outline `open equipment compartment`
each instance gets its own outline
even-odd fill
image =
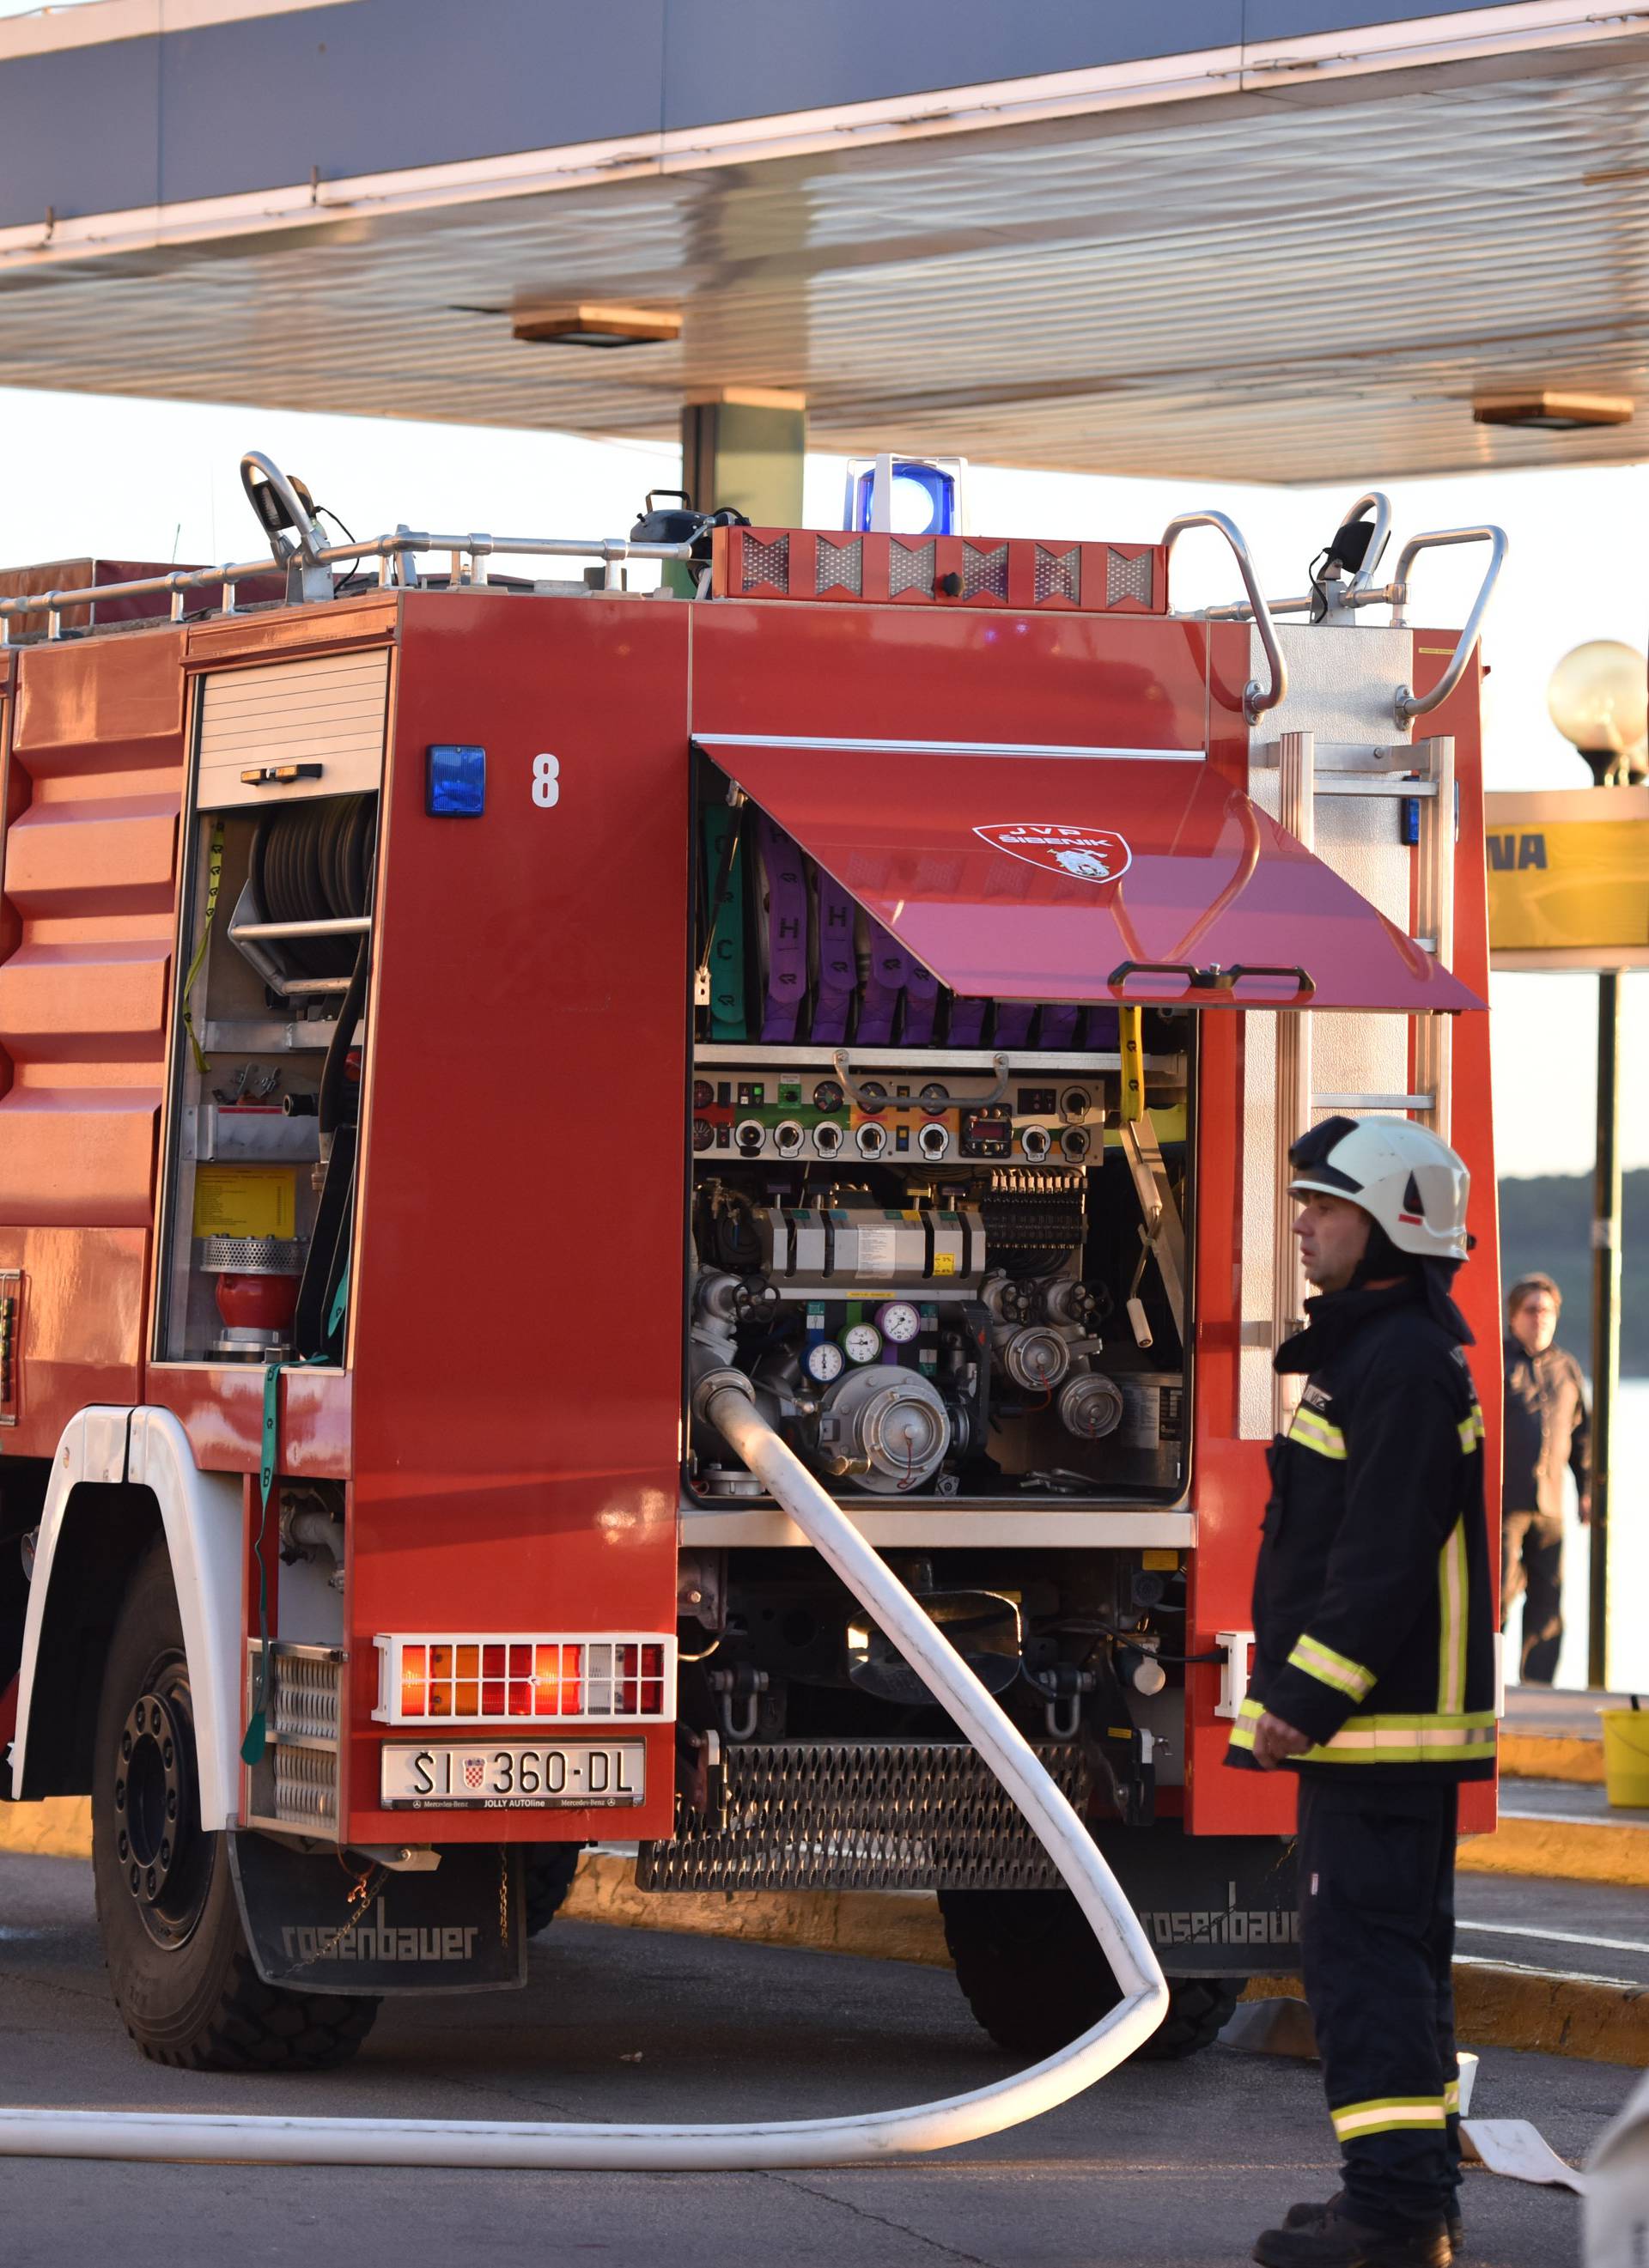
[[[754,1379],[764,1410],[812,1467],[849,1491],[895,1503],[938,1499],[975,1506],[1176,1501],[1188,1483],[1185,1226],[1195,1049],[1189,1012],[969,997],[950,990],[700,748],[694,753],[696,937],[688,1322],[694,1367],[726,1363]],[[692,1504],[761,1500],[761,1487],[701,1425],[691,1432],[684,1481]],[[1152,1115],[1143,1122],[1159,1178],[1141,1191],[1123,1132],[1124,1038]]]
[[[258,1362],[335,1359],[353,1213],[356,1130],[389,672],[387,647],[205,671],[195,683],[186,865],[178,949],[180,970],[166,1144],[155,1354],[163,1362]]]

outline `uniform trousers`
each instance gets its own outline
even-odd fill
[[[1313,2015],[1329,2110],[1342,2155],[1348,2217],[1370,2228],[1395,2232],[1435,2223],[1454,2208],[1459,2179],[1458,2088],[1452,1983],[1457,1800],[1454,1785],[1364,1784],[1355,1765],[1335,1778],[1306,1771],[1299,1775],[1298,1833],[1303,1982]]]

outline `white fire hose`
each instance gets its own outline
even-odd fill
[[[987,1761],[1047,1851],[1093,1930],[1123,1992],[1119,2004],[1061,2051],[995,2085],[920,2105],[860,2116],[732,2124],[557,2124],[0,2108],[0,2155],[130,2160],[543,2169],[741,2169],[833,2165],[948,2147],[1013,2126],[1066,2102],[1117,2066],[1154,2033],[1167,2009],[1168,1991],[1147,1939],[1084,1824],[1011,1721],[924,1612],[754,1407],[747,1380],[723,1370],[703,1381],[695,1404],[792,1517]]]

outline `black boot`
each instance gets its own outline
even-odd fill
[[[1371,2229],[1346,2218],[1342,2211],[1314,2208],[1312,2224],[1263,2231],[1253,2250],[1252,2257],[1263,2268],[1450,2268],[1451,2252],[1447,2226],[1440,2218],[1432,2228],[1419,2228],[1399,2234]]]
[[[1339,2191],[1324,2203],[1301,2203],[1291,2206],[1285,2215],[1282,2226],[1287,2231],[1308,2228],[1344,2210],[1345,2199],[1343,2191]],[[1447,2214],[1446,2223],[1452,2255],[1457,2260],[1464,2253],[1465,2242],[1462,2220],[1457,2207],[1451,2205]]]

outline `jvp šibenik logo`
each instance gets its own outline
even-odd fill
[[[1131,851],[1124,837],[1112,829],[1050,822],[1012,822],[975,826],[971,831],[995,850],[1062,875],[1096,883],[1107,883],[1121,877],[1131,862]]]

